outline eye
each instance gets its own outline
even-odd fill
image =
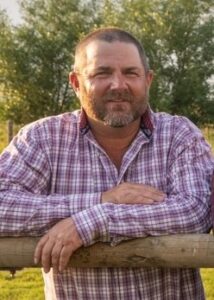
[[[105,78],[111,75],[111,72],[109,71],[99,71],[95,73],[93,77],[96,78]]]
[[[125,71],[125,76],[132,78],[135,78],[140,76],[138,72],[134,70],[129,70]]]
[[[100,79],[109,77],[112,73],[112,69],[108,67],[103,67],[95,69],[93,73],[92,72],[92,77],[95,78]]]

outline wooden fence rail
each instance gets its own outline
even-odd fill
[[[161,267],[175,267],[188,268],[197,267],[210,268],[214,267],[214,236],[210,234],[186,234],[184,235],[175,235],[143,238],[127,241],[122,243],[117,246],[113,247],[103,243],[98,243],[90,247],[78,249],[70,259],[69,265],[75,267]],[[0,238],[0,268],[12,268],[35,267],[33,260],[33,255],[35,247],[39,238],[25,237],[13,238],[9,237]]]

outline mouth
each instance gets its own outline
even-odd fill
[[[118,98],[120,99],[109,99],[105,102],[109,103],[107,102],[114,103],[130,103],[130,101],[126,99],[122,99]]]
[[[108,105],[109,104],[115,105],[114,104],[116,105],[119,104],[117,105],[122,104],[129,104],[130,102],[126,100],[120,99],[116,99],[118,100],[109,100],[105,103]]]
[[[129,110],[130,109],[130,105],[129,101],[121,99],[116,99],[118,100],[111,100],[106,102],[106,104],[108,108],[111,111],[115,111],[116,113],[116,111],[120,112]]]
[[[120,103],[124,103],[128,101],[122,100],[111,100],[106,103],[117,103],[115,104]]]
[[[103,98],[103,101],[107,102],[118,103],[124,103],[126,102],[131,103],[133,100],[133,98],[131,94],[130,93],[122,92],[124,93],[120,92],[111,92],[107,93]]]

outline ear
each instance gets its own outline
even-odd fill
[[[76,73],[74,72],[70,72],[69,75],[69,81],[71,85],[71,86],[77,95],[78,97],[79,87],[79,81]]]
[[[151,85],[153,80],[154,74],[152,70],[149,70],[146,74],[146,80],[147,86],[149,89]]]

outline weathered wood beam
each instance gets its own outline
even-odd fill
[[[175,235],[143,238],[127,241],[120,244],[118,246],[112,247],[107,244],[99,243],[89,247],[79,249],[70,259],[70,266],[77,267],[144,267],[163,267],[196,268],[201,267],[206,268],[210,268],[214,267],[214,236],[210,234],[186,234],[184,235]],[[34,249],[39,239],[30,237],[8,238],[0,238],[0,268],[11,268],[34,267],[33,258]]]

